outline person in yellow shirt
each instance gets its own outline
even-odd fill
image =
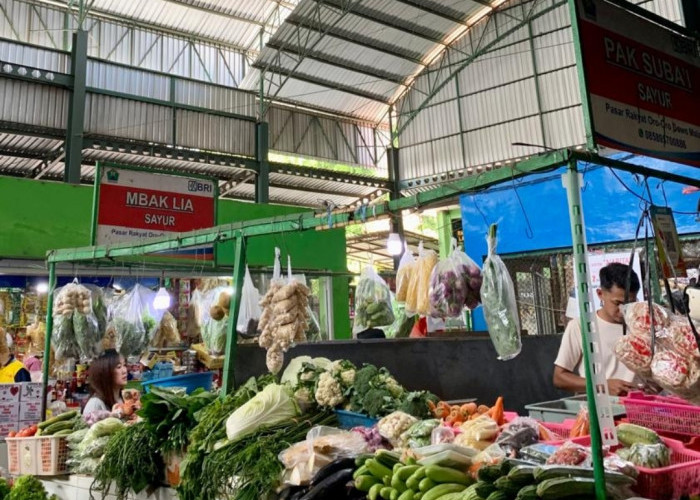
[[[22,382],[31,382],[31,377],[29,371],[25,368],[23,363],[15,359],[9,348],[4,330],[0,327],[0,384],[8,384]]]

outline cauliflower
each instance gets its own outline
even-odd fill
[[[400,397],[403,393],[404,389],[396,380],[396,379],[389,375],[381,375],[382,383],[386,389],[390,392],[393,397],[396,398]]]
[[[294,397],[296,401],[302,412],[305,412],[314,405],[314,401],[313,396],[311,392],[308,388],[303,387],[297,389],[294,393]]]
[[[356,368],[354,364],[347,360],[337,360],[332,362],[328,370],[337,378],[339,379],[341,383],[346,389],[353,385],[355,380]]]
[[[381,419],[377,424],[377,428],[381,436],[389,440],[393,445],[398,443],[402,434],[406,431],[419,420],[403,412],[396,411]]]
[[[328,407],[335,407],[343,403],[344,399],[342,387],[337,379],[329,372],[325,372],[320,375],[315,393],[316,402],[321,406]]]
[[[355,377],[355,373],[356,373],[355,369],[349,369],[344,371],[340,372],[340,376],[342,384],[346,387],[349,387],[353,385]]]

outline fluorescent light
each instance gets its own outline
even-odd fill
[[[157,310],[165,310],[169,308],[171,299],[169,294],[164,287],[160,287],[153,301],[153,307]]]
[[[44,294],[48,292],[48,283],[44,282],[41,282],[36,285],[36,290],[38,294]]]
[[[117,291],[123,291],[123,288],[121,284],[115,282],[115,283],[112,284],[112,288]]]
[[[403,244],[400,235],[397,233],[391,233],[387,240],[387,249],[390,255],[395,256],[400,255],[403,250]]]

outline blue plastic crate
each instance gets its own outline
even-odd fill
[[[350,429],[356,427],[373,427],[378,421],[378,419],[359,413],[342,410],[335,410],[339,425],[339,428],[344,429]]]
[[[209,391],[212,387],[213,379],[213,372],[203,372],[198,373],[169,377],[156,379],[141,383],[147,394],[151,386],[166,387],[172,388],[176,387],[186,389],[188,394],[199,388],[202,388]]]

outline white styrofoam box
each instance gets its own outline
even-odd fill
[[[22,428],[18,422],[10,422],[6,423],[0,424],[0,437],[4,437],[8,435],[12,431],[16,432]]]
[[[20,401],[22,402],[29,401],[33,402],[37,401],[41,401],[42,395],[42,388],[43,384],[40,382],[26,382],[21,384]]]
[[[34,402],[21,402],[19,406],[19,421],[31,421],[38,422],[41,418],[41,400]]]
[[[21,388],[20,384],[0,384],[0,403],[19,402],[20,400],[20,396]]]
[[[19,403],[9,402],[11,403],[0,403],[0,423],[15,423],[19,421]]]

